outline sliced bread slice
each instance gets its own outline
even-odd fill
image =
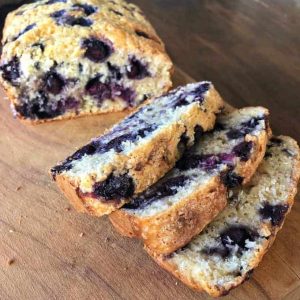
[[[143,106],[139,110],[116,125],[105,134],[93,140],[51,170],[52,175],[61,189],[79,211],[88,212],[93,215],[99,216],[107,214],[120,207],[132,196],[143,191],[167,173],[181,156],[185,148],[193,146],[195,139],[204,131],[211,130],[214,125],[216,116],[223,106],[223,101],[210,82],[201,82],[191,84],[178,88],[167,94],[154,100]]]
[[[120,233],[126,236],[142,238],[146,246],[154,252],[162,254],[170,253],[183,246],[202,230],[227,204],[227,193],[228,189],[248,182],[263,158],[270,131],[268,124],[268,111],[261,107],[249,107],[219,116],[215,128],[212,132],[204,134],[197,144],[184,155],[173,170],[168,173],[163,179],[142,193],[136,196],[121,209],[110,215],[110,220]]]
[[[205,291],[212,296],[219,296],[226,295],[231,289],[236,287],[248,279],[253,269],[258,266],[264,255],[273,243],[277,233],[281,228],[287,214],[292,207],[297,190],[297,185],[300,174],[300,156],[298,144],[289,137],[279,136],[281,137],[271,139],[264,159],[257,171],[248,185],[238,190],[232,197],[230,203],[216,219],[206,227],[204,231],[183,248],[167,256],[158,256],[152,253],[155,260],[164,268],[168,270],[189,286],[200,291]]]

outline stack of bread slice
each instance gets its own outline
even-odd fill
[[[300,154],[298,145],[292,138],[281,136],[273,137],[268,120],[269,111],[262,107],[250,107],[234,110],[223,109],[224,103],[210,82],[201,82],[181,87],[140,107],[137,111],[116,125],[104,135],[95,139],[52,169],[52,175],[66,195],[78,210],[97,216],[108,214],[112,223],[122,235],[143,239],[146,250],[158,263],[192,288],[205,291],[213,296],[221,296],[244,281],[258,264],[274,240],[292,206],[300,174]]]

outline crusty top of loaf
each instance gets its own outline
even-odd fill
[[[121,0],[110,1],[102,0],[88,0],[84,1],[64,0],[56,2],[54,1],[44,0],[33,3],[24,5],[12,12],[8,14],[3,32],[2,44],[4,45],[2,59],[7,61],[16,55],[19,56],[24,52],[29,52],[28,47],[38,40],[43,40],[47,42],[47,47],[44,53],[46,57],[60,61],[75,59],[81,57],[84,51],[81,47],[81,41],[83,37],[94,36],[101,38],[102,35],[111,41],[116,49],[121,48],[124,52],[137,53],[142,52],[146,55],[161,55],[168,60],[167,56],[164,51],[164,45],[149,22],[145,18],[140,9],[134,5]],[[57,25],[56,20],[49,15],[62,10],[66,10],[67,14],[77,17],[83,17],[93,23],[89,26],[61,26]],[[82,9],[75,9],[78,4],[90,5],[95,8],[95,12],[90,14],[85,14]],[[29,27],[33,27],[26,31]]]

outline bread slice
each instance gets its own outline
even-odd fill
[[[232,289],[244,282],[259,263],[272,244],[285,219],[293,204],[297,189],[297,185],[300,174],[300,156],[298,144],[289,137],[282,136],[270,139],[265,157],[249,184],[232,195],[230,203],[225,209],[206,229],[183,248],[167,256],[157,256],[152,253],[153,257],[161,266],[169,271],[189,286],[200,291],[205,291],[212,296],[220,296],[225,295]]]
[[[51,170],[52,175],[61,189],[79,211],[86,212],[96,216],[107,214],[122,206],[132,196],[143,191],[159,179],[174,166],[175,162],[181,157],[184,149],[193,146],[195,139],[204,132],[213,128],[216,116],[223,106],[223,102],[211,83],[207,82],[199,82],[178,88],[171,92],[150,102],[142,107],[136,112],[123,120],[105,134],[93,140]]]
[[[227,204],[227,193],[228,189],[248,182],[263,158],[270,131],[268,124],[268,111],[261,107],[249,107],[219,116],[217,120],[216,128],[211,132],[203,135],[199,142],[183,156],[174,169],[159,182],[141,194],[137,195],[121,209],[110,215],[110,220],[122,235],[142,238],[146,246],[154,252],[162,254],[168,254],[181,247],[191,240],[193,236],[199,233]]]
[[[80,116],[98,114],[132,109],[146,100],[159,96],[171,89],[172,62],[167,54],[163,43],[140,9],[135,5],[119,0],[112,1],[102,0],[86,0],[82,1],[64,0],[42,0],[27,4],[8,14],[3,31],[2,48],[2,53],[0,61],[0,80],[10,101],[14,114],[23,121],[35,124],[53,120],[74,118]]]

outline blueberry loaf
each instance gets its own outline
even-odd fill
[[[297,190],[297,184],[300,174],[300,155],[297,143],[289,137],[279,136],[281,137],[271,139],[268,145],[266,154],[261,164],[249,184],[232,195],[230,203],[221,214],[185,247],[167,256],[154,256],[158,263],[191,287],[201,291],[205,291],[213,296],[225,295],[233,288],[244,282],[249,276],[254,268],[258,266],[264,255],[272,244],[285,219],[286,215],[292,207]]]
[[[171,86],[170,76],[172,69],[172,64],[165,50],[164,45],[138,7],[120,0],[43,0],[22,6],[8,15],[4,28],[2,41],[3,51],[0,62],[0,79],[11,102],[14,113],[21,119],[34,123],[49,120],[75,117],[81,115],[120,111],[126,108],[135,107],[147,99],[164,94]]]
[[[98,216],[109,213],[120,207],[135,194],[142,192],[159,179],[174,166],[175,162],[179,159],[186,147],[190,147],[203,131],[210,130],[214,126],[216,115],[223,106],[223,102],[211,83],[207,82],[200,82],[181,87],[169,93],[142,106],[139,110],[116,125],[104,135],[93,140],[51,170],[53,177],[69,199],[73,202],[79,211],[85,211]]]
[[[260,107],[249,107],[218,117],[216,127],[212,132],[204,134],[198,143],[180,159],[175,166],[161,181],[135,197],[121,209],[114,212],[110,215],[110,220],[121,234],[132,237],[139,237],[143,239],[146,246],[153,252],[161,254],[168,254],[183,246],[204,228],[227,204],[227,189],[248,182],[263,158],[270,132],[268,124],[268,111]]]

